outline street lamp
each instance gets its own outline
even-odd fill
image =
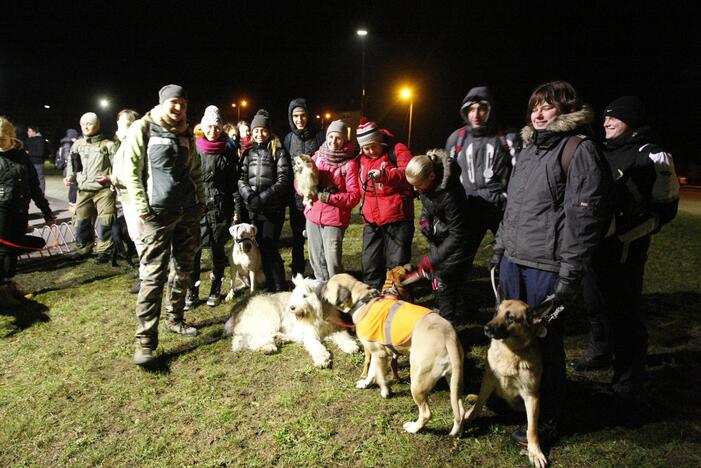
[[[365,89],[365,49],[366,39],[368,31],[364,29],[359,29],[355,32],[359,37],[361,41],[362,47],[361,72],[361,92],[360,115],[364,117],[366,92]]]
[[[103,109],[105,109],[109,108],[110,104],[110,102],[109,100],[105,98],[101,98],[99,102],[99,106]]]
[[[407,145],[410,149],[411,147],[412,124],[413,112],[413,92],[411,88],[405,87],[400,90],[400,97],[405,100],[409,100],[410,105],[409,110],[409,121],[408,134]]]
[[[240,121],[240,117],[241,109],[243,106],[245,108],[248,104],[246,100],[241,100],[238,104],[237,106],[237,103],[232,103],[230,107],[238,109],[237,110],[237,122]]]

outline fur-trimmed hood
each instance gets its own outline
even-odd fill
[[[545,130],[553,133],[563,133],[575,131],[576,129],[589,124],[594,120],[594,113],[590,106],[584,104],[580,110],[567,114],[562,114],[558,116],[546,126]],[[536,132],[531,122],[521,130],[521,136],[524,146],[533,143]]]

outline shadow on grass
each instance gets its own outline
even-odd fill
[[[6,338],[14,335],[32,326],[36,323],[42,323],[50,321],[50,317],[47,313],[50,309],[45,305],[35,301],[28,301],[21,305],[1,308],[0,315],[13,317],[13,322],[9,324],[10,330],[1,336]]]

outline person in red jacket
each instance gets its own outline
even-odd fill
[[[391,135],[388,131],[379,129],[376,123],[362,118],[356,132],[358,144],[361,149],[359,174],[361,185],[362,203],[361,214],[364,220],[362,263],[364,282],[374,288],[380,289],[386,276],[386,269],[409,263],[411,258],[411,247],[414,231],[413,189],[406,180],[404,171],[412,156],[408,147],[401,143],[391,144]]]
[[[310,262],[317,280],[327,280],[333,275],[344,272],[342,261],[342,245],[345,232],[350,220],[351,211],[359,202],[361,196],[358,175],[358,165],[353,145],[347,141],[347,125],[341,120],[335,120],[329,125],[326,132],[326,140],[312,158],[316,165],[319,175],[319,191],[318,198],[304,210],[306,221],[306,230],[309,241],[308,248]]]

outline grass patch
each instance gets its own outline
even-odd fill
[[[406,380],[393,386],[394,397],[383,401],[377,389],[362,391],[354,388],[363,355],[348,356],[333,347],[333,369],[316,370],[301,345],[285,344],[279,354],[268,356],[248,352],[232,354],[230,341],[220,336],[230,306],[225,304],[212,308],[202,305],[187,314],[202,334],[193,339],[161,334],[160,354],[164,365],[156,372],[145,372],[132,365],[135,297],[126,292],[132,281],[129,268],[87,263],[54,264],[17,276],[20,285],[37,293],[38,307],[0,312],[0,466],[47,465],[183,465],[226,466],[315,465],[408,466],[527,465],[527,459],[508,437],[524,417],[493,408],[469,427],[460,441],[447,437],[451,424],[448,386],[440,384],[430,397],[434,415],[426,430],[417,435],[404,434],[401,425],[417,416]],[[611,417],[611,408],[598,407],[590,395],[610,380],[609,371],[569,375],[566,425],[561,443],[548,452],[552,464],[563,466],[699,466],[701,462],[698,390],[701,380],[698,362],[701,355],[701,216],[682,213],[653,240],[646,274],[644,302],[650,334],[647,392],[650,410],[634,428]],[[466,287],[470,300],[473,325],[462,337],[466,350],[465,394],[478,392],[487,341],[480,328],[491,317],[493,300],[486,269],[491,250],[486,238]],[[587,324],[583,310],[568,310],[566,339],[568,358],[581,357],[585,352]],[[362,226],[356,214],[346,236],[344,264],[348,270],[359,271]],[[416,258],[426,249],[426,243],[417,231],[413,248]],[[283,232],[283,257],[289,265],[289,232]],[[418,292],[419,302],[430,302],[432,298],[425,285]],[[400,374],[408,378],[408,360],[401,358]],[[209,272],[204,272],[202,291],[209,290]]]

